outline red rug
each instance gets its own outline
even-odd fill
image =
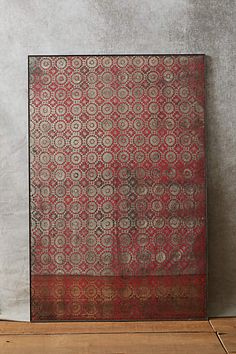
[[[31,195],[30,199],[31,263],[31,317],[33,321],[47,320],[131,320],[204,318],[206,314],[206,209],[204,119],[204,56],[198,55],[178,56],[99,56],[29,57],[30,148],[30,179]]]

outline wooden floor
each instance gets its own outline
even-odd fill
[[[236,318],[223,318],[219,319],[212,319],[208,321],[179,321],[143,322],[75,322],[53,323],[32,323],[0,321],[0,353],[5,354],[74,354],[157,354],[211,354],[236,353]]]

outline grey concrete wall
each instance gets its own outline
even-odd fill
[[[207,93],[208,179],[209,264],[209,316],[236,315],[236,264],[235,260],[236,246],[236,182],[236,127],[235,42],[236,2],[233,0],[72,0],[0,0],[0,168],[0,318],[28,320],[29,316],[28,202],[27,159],[27,54],[43,54],[160,53],[205,53],[207,57],[206,89]]]

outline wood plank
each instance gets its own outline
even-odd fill
[[[124,334],[106,334],[56,335],[0,335],[0,352],[3,354],[40,354],[44,353],[57,354],[70,354],[74,353],[89,354],[155,354],[168,354],[172,353],[179,354],[197,354],[201,353],[208,354],[223,354],[225,353],[215,333],[150,333],[128,333]]]
[[[220,339],[223,345],[229,354],[230,353],[236,353],[236,319],[235,317],[233,318],[218,318],[212,319],[211,318],[210,323],[215,332],[217,332]]]
[[[222,342],[224,347],[227,351],[227,353],[236,353],[236,332],[234,332],[229,333],[224,333],[218,334],[219,337]]]
[[[213,328],[215,332],[217,332],[221,333],[221,332],[225,333],[234,332],[236,333],[236,317],[231,317],[233,318],[227,317],[229,318],[213,318],[209,320],[209,321]]]
[[[18,322],[0,321],[0,334],[53,334],[70,333],[68,334],[77,333],[108,333],[147,332],[213,332],[213,331],[208,321],[154,321],[132,322],[74,322],[36,323]]]

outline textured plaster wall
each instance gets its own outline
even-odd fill
[[[209,316],[236,315],[236,264],[235,260],[236,246],[236,127],[235,119],[236,103],[235,65],[236,61],[235,40],[236,2],[231,0],[49,0],[0,0],[0,151],[0,318],[29,320],[28,198],[27,161],[27,54],[42,54],[163,53],[205,53],[207,57],[206,87],[207,95],[208,177],[209,267]]]

